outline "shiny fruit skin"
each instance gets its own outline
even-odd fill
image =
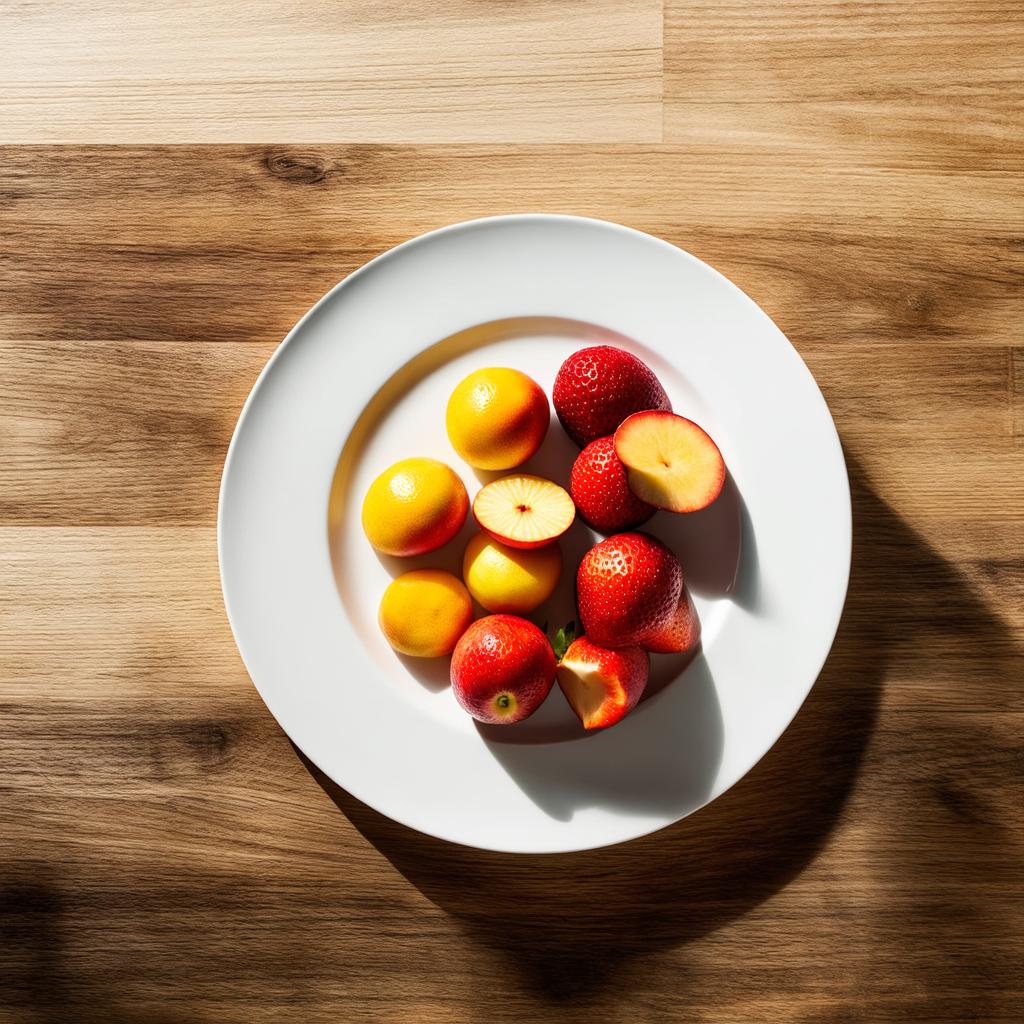
[[[676,556],[661,542],[643,533],[622,533],[605,539],[589,550],[582,559],[577,574],[577,594],[579,614],[586,634],[597,644],[609,647],[642,646],[644,637],[666,626],[678,607],[683,587],[682,569]]]
[[[625,350],[609,346],[593,346],[575,352],[564,361],[557,374],[553,390],[554,408],[566,432],[581,448],[597,439],[614,433],[623,420],[633,413],[651,409],[671,410],[671,403],[662,385],[651,369],[638,358]]]
[[[558,542],[534,549],[516,549],[500,543],[482,532],[473,536],[467,544],[463,561],[463,578],[473,598],[488,611],[495,613],[525,614],[532,611],[550,597],[559,581],[562,569],[562,554]]]
[[[679,603],[675,612],[664,625],[645,634],[640,639],[640,645],[652,653],[684,653],[693,649],[701,638],[701,625],[696,609],[684,584]]]
[[[426,569],[410,571],[396,578],[385,591],[380,604],[378,619],[381,629],[392,648],[405,655],[429,658],[442,657],[452,653],[459,639],[473,620],[472,600],[463,582],[449,572]]]
[[[408,458],[395,463],[379,475],[370,486],[364,499],[362,510],[362,523],[365,534],[373,547],[384,554],[408,557],[430,552],[444,545],[460,531],[468,514],[469,502],[465,486],[459,476],[446,464],[432,458]]]
[[[648,682],[650,661],[648,652],[636,646],[614,649],[599,646],[587,637],[580,637],[570,645],[559,664],[556,678],[568,702],[586,730],[606,728],[622,720],[638,703]]]
[[[476,469],[499,471],[519,466],[533,455],[541,445],[550,423],[550,409],[547,397],[535,381],[518,370],[507,368],[484,368],[471,373],[458,384],[450,396],[446,411],[446,427],[450,443],[463,460]]]
[[[577,457],[571,472],[569,491],[577,507],[578,514],[595,530],[609,534],[633,528],[649,520],[657,510],[634,495],[629,487],[626,470],[616,454],[613,435],[590,442]]]
[[[517,616],[500,614],[479,619],[470,626],[458,642],[452,658],[451,677],[453,692],[460,705],[478,721],[493,724],[510,724],[526,718],[537,709],[550,692],[555,676],[556,660],[548,639],[537,626]]]

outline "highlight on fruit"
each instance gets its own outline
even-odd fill
[[[564,360],[553,382],[552,401],[561,427],[582,450],[552,478],[515,470],[537,453],[550,426],[550,405],[540,385],[520,369],[485,366],[465,376],[454,389],[445,408],[445,428],[454,452],[470,470],[507,473],[476,488],[471,511],[480,530],[469,539],[462,555],[462,579],[436,566],[399,574],[382,594],[378,614],[381,631],[393,650],[407,657],[450,658],[451,695],[478,722],[510,726],[529,717],[547,698],[555,683],[584,731],[612,728],[637,708],[645,694],[652,656],[693,652],[701,641],[701,623],[678,557],[666,544],[637,529],[660,511],[685,515],[708,507],[721,494],[727,471],[721,450],[704,427],[674,411],[668,393],[655,372],[633,353],[610,345],[584,346]],[[463,477],[443,461],[421,456],[400,460],[381,472],[365,492],[361,524],[370,543],[381,553],[402,557],[428,554],[446,545],[461,531],[471,505]],[[592,544],[574,566],[577,619],[549,640],[537,623],[545,619],[563,571],[562,540],[577,521],[607,537]]]

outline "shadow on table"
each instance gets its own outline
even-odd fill
[[[177,1009],[161,1006],[128,1007],[122,1004],[115,979],[78,969],[69,954],[65,919],[69,914],[58,869],[43,863],[18,865],[19,880],[0,889],[0,1019],[38,1024],[148,1024],[198,1024],[202,1019],[191,1008]],[[14,1011],[14,1017],[4,1016],[7,1011]]]
[[[617,847],[572,854],[544,856],[507,855],[454,846],[402,827],[366,807],[306,763],[315,778],[355,827],[427,898],[460,921],[483,942],[496,949],[538,990],[555,1001],[594,991],[613,979],[627,957],[686,943],[753,909],[811,864],[840,817],[874,727],[888,663],[915,634],[936,632],[934,594],[943,592],[944,607],[957,607],[959,651],[966,672],[999,671],[990,652],[1007,644],[1007,627],[980,602],[959,574],[872,492],[855,458],[849,460],[854,503],[854,554],[848,602],[833,650],[804,707],[778,743],[738,785],[697,814],[655,834]]]

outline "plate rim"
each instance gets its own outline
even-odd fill
[[[288,740],[316,770],[372,810],[410,830],[467,848],[527,856],[548,856],[601,849],[638,840],[675,825],[723,797],[766,757],[789,727],[806,702],[832,652],[845,609],[852,566],[853,522],[852,495],[844,450],[832,413],[817,380],[798,350],[770,316],[749,294],[715,267],[667,239],[617,222],[575,214],[520,212],[475,218],[442,226],[420,234],[384,250],[339,280],[308,308],[284,336],[261,369],[240,409],[224,460],[218,494],[216,537],[219,575],[224,608],[235,645],[251,683],[266,708]],[[843,483],[843,578],[834,616],[830,620],[831,637],[803,695],[767,747],[729,784],[681,816],[640,830],[626,838],[613,838],[599,842],[568,843],[543,851],[513,850],[503,846],[472,842],[414,824],[368,800],[355,789],[336,780],[284,728],[250,670],[232,608],[225,576],[225,510],[229,470],[258,394],[284,352],[318,311],[358,278],[408,249],[429,243],[437,238],[500,223],[528,223],[532,221],[592,225],[656,244],[715,276],[745,303],[770,322],[801,365],[827,415],[836,464],[841,470]]]

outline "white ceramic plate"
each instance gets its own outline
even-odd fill
[[[224,469],[217,526],[222,580],[231,625],[249,673],[270,710],[296,745],[330,778],[381,813],[436,837],[483,848],[531,853],[577,850],[629,840],[679,820],[732,786],[766,753],[799,709],[826,658],[837,627],[847,587],[851,540],[849,489],[840,444],[822,394],[791,344],[753,301],[706,264],[662,240],[610,223],[572,217],[520,215],[464,223],[422,236],[378,257],[333,289],[292,330],[261,374],[241,414]],[[687,517],[659,513],[646,529],[668,541],[682,559],[703,623],[703,650],[693,661],[656,656],[649,697],[618,727],[584,735],[557,687],[534,718],[512,727],[479,727],[458,707],[447,686],[448,663],[403,659],[391,652],[375,625],[378,599],[394,573],[425,564],[457,568],[471,525],[443,551],[408,562],[377,557],[363,538],[359,520],[362,497],[372,477],[398,458],[423,454],[443,459],[461,472],[472,497],[480,482],[452,451],[443,429],[446,398],[459,379],[477,366],[509,365],[532,375],[549,393],[559,364],[572,350],[605,341],[635,351],[657,371],[677,411],[700,422],[720,444],[731,475],[725,492],[708,510]],[[575,560],[594,538],[578,524],[566,541],[566,571],[558,593],[533,617],[554,627],[571,617]],[[554,418],[546,442],[528,468],[566,482],[575,450]]]

